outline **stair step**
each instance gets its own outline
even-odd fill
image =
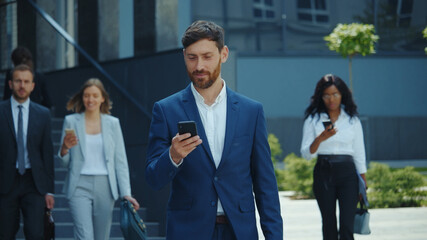
[[[63,207],[59,208],[54,208],[52,214],[55,221],[56,222],[72,222],[72,217],[70,211],[70,209],[66,207]],[[120,209],[119,207],[115,207],[113,211],[113,222],[119,222],[120,220]],[[140,208],[138,211],[139,216],[143,219],[146,219],[147,212],[145,208]]]
[[[63,126],[63,118],[52,118],[51,123],[52,124],[51,127],[52,130],[56,130],[61,131]]]
[[[164,237],[147,237],[147,240],[166,240],[166,238]],[[67,238],[55,237],[56,240],[74,240],[74,238]],[[124,240],[124,238],[122,237],[110,237],[109,240]],[[18,240],[25,240],[25,238],[15,238]]]
[[[56,239],[63,238],[71,238],[74,236],[73,233],[73,223],[69,222],[63,223],[56,222],[55,225],[55,231]],[[123,236],[120,228],[120,224],[117,222],[113,222],[111,228],[110,237],[113,238],[118,238],[122,239]],[[147,228],[147,235],[156,237],[159,233],[159,224],[157,223],[145,223],[145,224]],[[23,238],[24,236],[22,223],[21,226],[16,236],[18,238]]]

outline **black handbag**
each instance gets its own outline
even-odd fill
[[[45,208],[44,221],[44,240],[55,240],[55,225],[51,209]]]
[[[139,216],[137,212],[129,201],[125,199],[123,199],[120,204],[120,225],[123,235],[126,240],[147,240],[146,231],[146,227],[143,221]]]
[[[366,206],[363,204],[363,200],[362,200],[358,203],[360,203],[360,208],[357,208],[354,221],[354,233],[364,235],[369,235],[371,232],[369,225],[370,217],[370,215]]]

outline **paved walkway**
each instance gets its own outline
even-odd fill
[[[359,235],[355,234],[355,240],[427,240],[427,206],[420,208],[400,208],[378,209],[370,209],[370,225],[372,233],[369,235]],[[316,200],[290,200],[287,196],[288,192],[279,192],[280,198],[282,215],[284,222],[284,239],[289,240],[322,240],[321,225],[321,219]],[[264,239],[258,225],[261,240]]]

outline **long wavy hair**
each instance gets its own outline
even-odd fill
[[[96,86],[101,91],[102,95],[105,100],[101,105],[100,108],[100,112],[104,114],[111,114],[110,110],[112,107],[112,102],[109,98],[109,95],[105,89],[103,84],[99,79],[95,78],[91,78],[85,82],[79,91],[73,96],[71,98],[67,103],[67,110],[72,111],[77,113],[81,113],[85,111],[85,107],[83,101],[83,94],[85,89],[92,86]]]
[[[351,117],[358,115],[357,109],[357,105],[355,103],[351,92],[343,80],[339,77],[331,74],[327,74],[320,79],[317,84],[315,89],[314,94],[311,98],[311,102],[305,111],[305,119],[310,116],[314,117],[315,115],[319,115],[322,113],[328,113],[327,109],[322,98],[324,91],[329,87],[333,85],[337,88],[341,95],[341,104],[344,108],[344,111]]]

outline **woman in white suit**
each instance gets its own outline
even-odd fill
[[[131,192],[128,166],[123,137],[119,121],[117,118],[110,116],[111,103],[102,83],[99,79],[91,78],[83,85],[80,91],[73,96],[67,104],[67,109],[76,112],[65,117],[63,129],[62,142],[59,152],[59,156],[63,163],[69,169],[65,180],[64,191],[69,202],[70,209],[74,223],[74,231],[75,239],[88,239],[102,240],[109,239],[114,203],[120,197],[127,199],[134,205],[135,209],[139,208],[138,202],[131,196]]]

